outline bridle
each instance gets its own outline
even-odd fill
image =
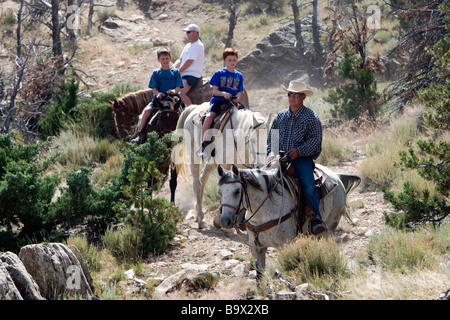
[[[280,224],[288,219],[298,210],[297,206],[288,213],[284,215],[279,218],[271,220],[262,224],[255,226],[250,221],[262,207],[271,194],[276,189],[277,185],[283,181],[284,177],[280,177],[276,184],[270,190],[265,198],[254,212],[251,206],[247,190],[248,183],[245,177],[242,173],[239,173],[239,178],[241,179],[236,180],[226,181],[218,184],[220,185],[227,184],[234,184],[238,183],[242,185],[241,196],[239,203],[237,207],[227,204],[221,204],[219,209],[221,213],[223,207],[227,207],[234,210],[235,221],[233,225],[239,235],[240,233],[239,228],[243,226],[255,234],[255,238],[257,243],[259,243],[258,236],[259,233],[270,229]],[[243,223],[238,223],[237,221],[239,214],[243,209],[250,211],[251,215],[249,218],[245,219]],[[243,207],[243,201],[245,198],[245,204]]]

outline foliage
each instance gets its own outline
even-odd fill
[[[369,120],[375,120],[375,117],[379,110],[380,104],[380,96],[377,92],[377,82],[374,73],[370,68],[366,66],[362,58],[358,58],[345,41],[341,50],[343,54],[343,60],[338,63],[338,75],[349,80],[342,85],[337,87],[333,90],[329,91],[328,96],[323,99],[335,106],[331,112],[333,117],[342,117],[346,119],[357,119],[367,113]]]
[[[450,158],[450,149],[447,141],[434,141],[436,139],[417,140],[418,151],[410,147],[408,152],[400,152],[401,161],[398,165],[406,169],[418,170],[419,175],[428,181],[433,181],[438,196],[431,196],[428,189],[419,194],[414,190],[409,183],[405,183],[403,192],[396,196],[384,188],[385,198],[394,205],[396,212],[402,211],[402,214],[385,214],[387,223],[398,228],[413,228],[418,224],[432,223],[436,227],[450,214],[450,208],[448,204],[448,197],[450,189],[450,170],[449,166]],[[424,115],[426,123],[438,132],[448,132],[449,128],[450,94],[450,66],[448,58],[450,54],[450,37],[447,35],[438,42],[433,48],[427,50],[436,57],[436,65],[434,73],[441,77],[428,87],[421,90],[418,95],[418,100],[431,110]],[[450,29],[450,19],[447,19],[446,29]]]
[[[60,180],[58,176],[46,174],[47,167],[56,161],[56,156],[43,161],[36,161],[43,146],[35,144],[31,145],[14,145],[11,140],[11,135],[0,135],[0,238],[10,235],[17,241],[11,241],[9,245],[18,245],[17,240],[25,241],[29,239],[41,240],[50,235],[54,229],[55,223],[49,213],[49,205]],[[7,249],[8,243],[0,243],[0,250]],[[9,247],[11,251],[17,248]]]
[[[55,202],[51,204],[51,213],[56,221],[62,224],[65,228],[73,226],[85,221],[88,218],[87,222],[93,226],[100,225],[106,230],[106,226],[115,220],[115,211],[113,208],[122,196],[118,182],[118,179],[114,179],[103,188],[98,190],[94,189],[89,178],[90,169],[83,167],[78,171],[70,171],[67,177],[67,187],[60,187],[61,195]]]
[[[448,238],[450,234],[450,228],[448,225],[438,230],[429,230],[421,228],[420,232],[408,233],[396,230],[387,230],[371,238],[365,251],[366,258],[370,264],[375,264],[396,272],[409,272],[417,270],[417,268],[424,268],[431,269],[439,263],[439,257],[448,253],[450,249]]]
[[[51,105],[47,114],[47,115],[39,120],[40,134],[41,138],[45,139],[49,136],[57,135],[64,126],[65,122],[72,117],[72,110],[76,105],[78,101],[77,95],[79,86],[79,83],[74,76],[64,81],[62,92],[55,92],[55,103]]]
[[[180,210],[166,200],[158,198],[153,199],[152,195],[152,191],[157,188],[156,182],[161,180],[163,174],[157,169],[163,166],[171,150],[166,146],[170,138],[167,134],[163,139],[157,139],[157,135],[155,132],[148,134],[148,141],[140,146],[135,146],[130,144],[130,149],[125,152],[125,162],[122,179],[123,183],[123,191],[125,199],[122,204],[118,206],[119,216],[124,219],[125,223],[132,228],[139,230],[139,248],[143,255],[152,254],[161,254],[171,239],[175,236],[177,223],[181,220],[182,214]]]
[[[438,42],[448,36],[448,29],[445,28],[445,21],[449,16],[449,8],[448,0],[432,0],[424,1],[402,0],[391,1],[391,6],[395,9],[401,28],[401,38],[398,45],[387,55],[400,63],[401,67],[397,81],[393,82],[389,87],[389,91],[394,93],[394,97],[401,106],[415,98],[417,93],[423,88],[428,87],[431,83],[442,82],[445,78],[437,76],[439,61],[438,55],[432,53],[428,49],[434,47]]]
[[[282,270],[293,275],[299,284],[307,282],[330,288],[336,280],[346,275],[346,264],[335,243],[324,239],[310,238],[300,236],[295,242],[289,244],[280,251],[278,261]]]
[[[70,127],[77,132],[88,132],[91,136],[101,138],[107,138],[115,136],[115,125],[114,120],[111,114],[111,106],[108,100],[114,100],[117,96],[112,92],[105,93],[101,92],[92,92],[89,97],[80,98],[76,106],[72,111],[72,118],[70,122]]]

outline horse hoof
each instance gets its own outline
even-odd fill
[[[221,229],[222,227],[220,220],[220,216],[217,215],[214,217],[213,224],[216,229]]]
[[[202,221],[201,220],[198,224],[198,229],[202,229],[206,227],[206,222]]]

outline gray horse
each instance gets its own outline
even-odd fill
[[[265,254],[268,247],[280,247],[294,239],[300,231],[295,217],[297,203],[295,193],[292,192],[293,186],[290,181],[282,178],[282,174],[277,161],[271,169],[250,169],[240,170],[234,166],[231,171],[225,171],[222,167],[218,167],[219,180],[217,189],[221,199],[221,219],[222,227],[227,228],[237,227],[240,211],[245,210],[245,226],[248,232],[248,244],[258,270],[263,270],[265,266]],[[323,166],[315,165],[321,169],[336,186],[333,191],[320,201],[320,210],[325,223],[328,227],[327,235],[334,234],[341,218],[346,212],[346,198],[348,193],[359,185],[361,179],[356,175],[338,174]],[[307,223],[304,223],[302,232],[307,233]]]

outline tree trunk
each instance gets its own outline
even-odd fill
[[[299,17],[299,10],[297,2],[297,0],[292,0],[292,2],[291,3],[294,17],[295,35],[296,39],[296,43],[295,44],[296,48],[304,50],[304,45],[302,36],[301,31],[301,23]]]
[[[227,48],[232,46],[232,42],[234,35],[234,30],[237,22],[237,18],[240,12],[236,13],[236,5],[232,1],[229,5],[230,14],[229,21],[229,29],[225,47]]]
[[[56,58],[60,58],[62,55],[62,47],[60,33],[60,26],[58,14],[59,8],[59,0],[51,0],[51,13],[52,17],[51,22],[52,20],[52,43],[53,47],[52,48],[53,56]]]
[[[318,0],[313,0],[313,9],[312,24],[312,28],[314,47],[314,74],[316,79],[321,79],[323,72],[322,73],[323,58],[323,51],[322,46],[320,42],[320,33],[318,23]]]

